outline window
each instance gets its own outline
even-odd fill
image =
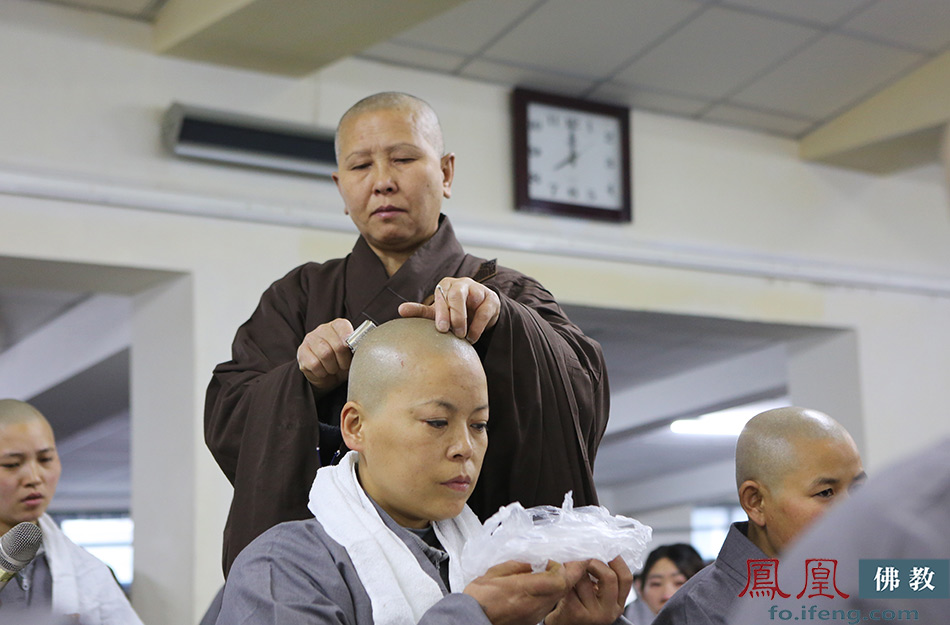
[[[77,544],[108,565],[113,571],[120,584],[127,590],[132,583],[133,573],[133,521],[127,516],[116,517],[66,518],[58,521],[64,534]]]
[[[716,506],[714,507],[695,507],[691,513],[691,542],[706,562],[716,558],[732,523],[748,520],[744,510],[739,506]]]

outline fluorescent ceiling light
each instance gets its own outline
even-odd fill
[[[789,397],[780,397],[704,414],[696,418],[676,420],[670,424],[671,431],[678,434],[704,435],[711,436],[738,436],[745,424],[754,416],[766,410],[789,405]]]

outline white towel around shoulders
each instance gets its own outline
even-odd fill
[[[406,544],[386,526],[374,505],[359,483],[356,474],[358,453],[350,450],[338,465],[323,467],[318,470],[310,492],[309,508],[330,537],[346,549],[372,603],[374,624],[379,625],[415,625],[425,612],[443,597],[440,587],[422,568]],[[466,504],[461,514],[454,518],[433,523],[436,535],[449,556],[449,574],[451,590],[461,592],[463,585],[459,559],[465,541],[481,529],[481,522]]]

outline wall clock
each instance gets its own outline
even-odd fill
[[[628,108],[517,88],[512,95],[514,144],[516,209],[524,211],[578,216],[613,221],[631,221],[631,206],[629,116]]]

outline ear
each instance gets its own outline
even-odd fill
[[[633,581],[636,591],[637,596],[642,598],[643,592],[643,580],[641,576],[637,576]]]
[[[768,493],[766,487],[756,480],[747,480],[740,485],[738,492],[740,504],[748,516],[751,522],[755,523],[758,527],[765,527],[765,505]]]
[[[335,184],[342,197],[342,190],[340,187],[340,180],[339,173],[340,172],[336,171],[331,173],[331,177]],[[344,202],[344,214],[349,215],[349,211]]]
[[[349,449],[359,452],[362,452],[364,448],[364,437],[363,426],[365,421],[364,410],[358,402],[352,401],[348,401],[344,406],[341,412],[341,431],[344,442]]]
[[[441,168],[443,175],[443,196],[447,199],[451,197],[451,189],[454,178],[454,169],[455,157],[454,153],[445,154],[441,159]]]

